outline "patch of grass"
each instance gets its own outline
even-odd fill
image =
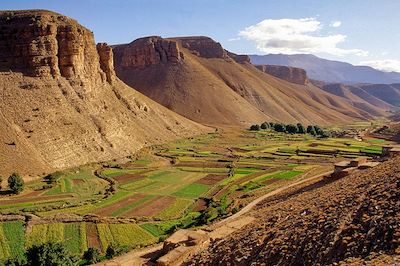
[[[109,228],[115,242],[116,243],[122,246],[126,246],[133,247],[149,245],[158,241],[158,239],[148,232],[135,224],[109,224]]]
[[[48,242],[63,242],[64,238],[64,225],[61,223],[54,223],[50,224],[41,224],[35,225],[32,227],[32,231],[28,234],[26,242],[26,246],[29,247],[36,245],[42,244]]]
[[[81,234],[81,227],[80,223],[68,223],[64,225],[64,242],[66,247],[72,254],[76,255],[80,255],[82,252],[82,246],[81,239],[82,241]]]
[[[208,185],[193,183],[194,184],[190,184],[179,190],[172,195],[174,195],[178,197],[189,198],[197,198],[201,196],[201,195],[209,190],[209,186]]]
[[[11,257],[11,250],[8,243],[8,239],[6,237],[2,226],[0,226],[0,258],[7,258]]]
[[[158,218],[163,219],[169,219],[176,218],[182,215],[189,205],[193,203],[193,201],[188,199],[177,198],[176,200],[160,213],[157,216]]]
[[[6,222],[2,224],[4,235],[6,238],[8,242],[7,243],[10,249],[11,253],[11,257],[16,258],[22,258],[24,255],[25,236],[23,222],[21,221],[14,221],[10,222]]]
[[[97,229],[100,241],[103,251],[106,251],[108,247],[111,243],[116,243],[114,240],[113,236],[108,225],[109,224],[97,224]]]

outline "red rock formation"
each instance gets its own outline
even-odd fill
[[[138,39],[134,41],[129,44],[124,45],[120,45],[113,48],[115,57],[120,63],[118,65],[123,67],[136,66],[138,67],[171,62],[176,63],[182,60],[182,55],[179,51],[178,44],[174,41],[164,39],[158,36],[152,36]]]
[[[257,68],[262,71],[269,74],[279,78],[296,84],[305,85],[308,83],[308,80],[306,72],[304,69],[292,67],[283,66],[271,65],[256,65]]]
[[[178,38],[180,41],[183,47],[189,50],[194,54],[201,57],[208,58],[229,58],[226,51],[223,48],[220,43],[216,42],[212,39],[208,37],[198,36],[200,37],[182,37]]]

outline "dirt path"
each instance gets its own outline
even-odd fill
[[[270,192],[256,199],[247,205],[238,212],[231,216],[215,224],[210,226],[210,228],[216,228],[224,225],[238,218],[247,213],[255,206],[259,203],[268,198],[276,195],[288,189],[316,179],[329,175],[333,173],[333,171],[328,171],[323,173],[309,177],[293,183],[287,185]]]
[[[259,203],[268,198],[276,195],[283,192],[288,189],[319,179],[325,176],[329,175],[334,171],[326,171],[326,172],[315,175],[295,182],[284,186],[266,194],[256,199],[247,205],[235,214],[227,218],[212,225],[208,226],[207,231],[210,231],[210,236],[215,237],[221,234],[223,235],[231,233],[235,229],[231,227],[236,221],[245,225],[253,219],[252,217],[242,217],[250,211]],[[162,248],[162,243],[158,244],[158,245],[138,250],[134,250],[123,255],[115,258],[109,261],[102,262],[95,265],[100,266],[120,266],[143,265],[154,265],[150,262],[151,258],[157,257]],[[238,221],[239,219],[245,220],[247,221]],[[227,228],[230,230],[223,230]]]

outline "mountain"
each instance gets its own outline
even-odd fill
[[[343,62],[324,59],[318,57],[310,54],[298,54],[294,55],[276,54],[270,54],[268,55],[250,55],[251,61],[253,64],[260,65],[281,65],[301,68],[305,69],[310,79],[318,80],[328,82],[353,84],[356,83],[380,83],[385,84],[396,83],[400,83],[400,73],[394,72],[388,72],[380,71],[368,66],[355,66],[351,64]]]
[[[234,54],[227,51],[217,42],[207,37],[190,37],[162,38],[157,35],[136,40],[130,43],[113,46],[115,69],[118,77],[126,83],[158,102],[172,110],[190,119],[204,124],[246,126],[250,124],[269,120],[293,123],[297,122],[322,124],[343,123],[358,120],[371,119],[373,115],[352,105],[346,100],[326,92],[308,82],[302,71],[292,71],[284,67],[275,67],[274,76],[252,65],[248,56]]]
[[[187,260],[183,265],[398,265],[399,259],[399,242],[400,228],[398,222],[400,218],[399,190],[400,182],[400,157],[398,156],[370,170],[358,172],[340,179],[333,180],[323,179],[316,183],[291,189],[258,203],[252,212],[246,213],[246,219],[254,218],[253,222],[224,237],[213,239],[205,248],[197,250],[195,255]],[[229,223],[239,225],[241,221],[239,219]],[[227,230],[231,229],[226,225]]]
[[[92,32],[79,24],[74,20],[57,13],[41,10],[28,11],[0,11],[0,92],[1,96],[0,115],[0,175],[7,176],[12,172],[17,171],[26,177],[39,175],[59,169],[67,168],[93,162],[109,160],[126,156],[145,146],[191,135],[206,132],[207,128],[180,116],[165,108],[125,84],[116,77],[113,65],[113,56],[111,48],[105,44],[95,44]]]

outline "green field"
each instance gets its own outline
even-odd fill
[[[20,221],[0,223],[0,258],[21,257],[25,248],[50,241],[64,243],[71,253],[80,255],[92,245],[104,252],[111,243],[132,248],[155,243],[178,228],[185,228],[223,217],[232,213],[234,207],[236,212],[242,198],[255,197],[279,187],[315,170],[321,169],[338,161],[361,156],[370,157],[379,155],[387,141],[376,139],[370,139],[363,141],[347,138],[329,138],[321,139],[306,135],[294,135],[272,132],[267,130],[258,132],[242,131],[224,134],[214,133],[187,139],[182,139],[157,147],[149,154],[145,154],[127,164],[112,162],[73,169],[61,172],[57,181],[51,185],[42,180],[33,181],[26,184],[26,190],[20,195],[0,199],[0,210],[2,214],[32,213],[40,217],[68,214],[101,216],[105,217],[134,218],[128,222],[103,222],[95,224],[95,231],[88,232],[87,225],[93,223],[77,222],[64,223],[60,222],[38,224],[25,228],[24,222]]]

